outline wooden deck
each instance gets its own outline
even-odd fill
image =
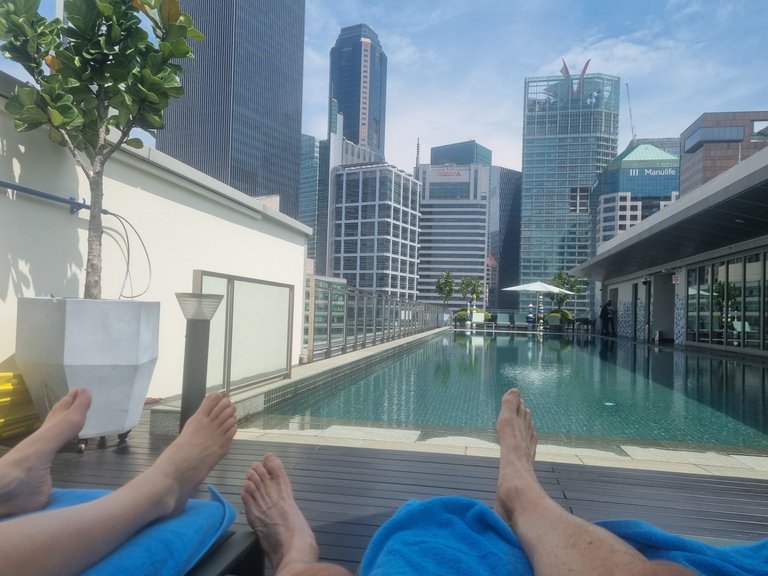
[[[249,464],[269,450],[277,453],[286,464],[299,505],[315,530],[323,559],[343,564],[354,572],[373,533],[401,504],[410,499],[453,494],[470,496],[491,504],[494,497],[498,460],[491,458],[425,453],[236,440],[229,453],[208,478],[239,511],[236,527],[247,528],[239,497],[242,481]],[[672,532],[695,537],[750,541],[768,537],[768,481],[698,475],[644,471],[541,462],[536,465],[537,474],[549,494],[572,513],[589,520],[624,518],[642,518]],[[145,418],[121,447],[115,437],[109,437],[106,448],[98,449],[92,441],[83,455],[70,450],[58,453],[52,471],[55,485],[61,487],[117,487],[147,467],[171,438],[149,437]]]

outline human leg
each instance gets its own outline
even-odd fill
[[[349,572],[340,566],[319,562],[318,548],[311,528],[295,502],[290,481],[279,458],[273,454],[267,453],[261,462],[254,463],[248,470],[242,493],[248,523],[257,532],[262,547],[277,576],[317,575],[322,576],[348,576]]]
[[[659,575],[674,576],[687,576],[695,573],[677,564],[649,561],[636,550],[612,533],[571,514],[550,498],[537,479],[533,468],[537,439],[530,412],[526,407],[517,389],[512,389],[504,395],[497,423],[501,452],[497,497],[494,508],[515,532],[532,565],[535,576],[558,576],[564,574],[643,576]]]
[[[40,427],[16,445],[0,459],[0,517],[14,515],[38,510],[46,506],[50,498],[51,488],[50,465],[57,451],[67,442],[75,438],[84,425],[86,414],[91,402],[90,391],[81,388],[72,390],[54,404]]]
[[[0,524],[0,557],[8,573],[56,574],[78,574],[119,546],[140,529],[157,519],[178,513],[211,470],[227,452],[236,430],[235,408],[222,393],[214,393],[207,396],[196,413],[188,420],[180,434],[147,470],[120,488],[96,500],[75,506],[8,519]]]

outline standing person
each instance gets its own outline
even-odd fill
[[[600,312],[601,328],[601,335],[609,335],[616,336],[615,319],[615,310],[610,299],[603,305]]]

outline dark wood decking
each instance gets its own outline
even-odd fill
[[[240,511],[235,527],[247,529],[239,496],[243,478],[250,463],[268,451],[276,452],[283,460],[293,483],[296,499],[316,532],[322,558],[342,564],[354,571],[372,534],[401,504],[410,499],[444,495],[466,495],[492,504],[494,497],[498,460],[490,458],[427,453],[235,440],[229,454],[207,479]],[[628,518],[644,519],[672,532],[697,537],[749,541],[768,537],[768,481],[686,474],[644,471],[541,462],[536,464],[537,475],[550,495],[574,514],[589,520]],[[148,436],[148,427],[142,422],[122,446],[117,446],[117,438],[110,437],[106,448],[98,449],[93,441],[84,454],[64,450],[56,458],[53,469],[54,485],[61,487],[118,487],[147,467],[171,439]]]

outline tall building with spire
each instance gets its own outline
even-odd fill
[[[384,160],[386,112],[387,59],[376,32],[366,24],[343,27],[330,53],[329,103],[335,100],[338,105],[338,112],[344,116],[343,137],[353,143],[367,148],[374,152],[378,160]]]
[[[525,79],[524,106],[520,249],[520,282],[549,281],[557,271],[567,271],[591,257],[594,230],[590,211],[590,199],[599,174],[617,154],[619,125],[620,81],[618,77],[597,73],[587,73],[588,61],[578,76],[572,76],[564,62],[559,76],[533,77]],[[590,315],[595,309],[594,287],[586,282],[583,291],[569,300],[568,306],[579,315]]]
[[[299,176],[300,169],[305,0],[218,0],[185,0],[184,8],[193,18],[196,26],[206,37],[205,42],[194,46],[194,58],[183,61],[185,94],[170,105],[165,116],[166,128],[157,133],[157,149],[251,196],[280,196],[280,212],[294,218],[298,216]]]

